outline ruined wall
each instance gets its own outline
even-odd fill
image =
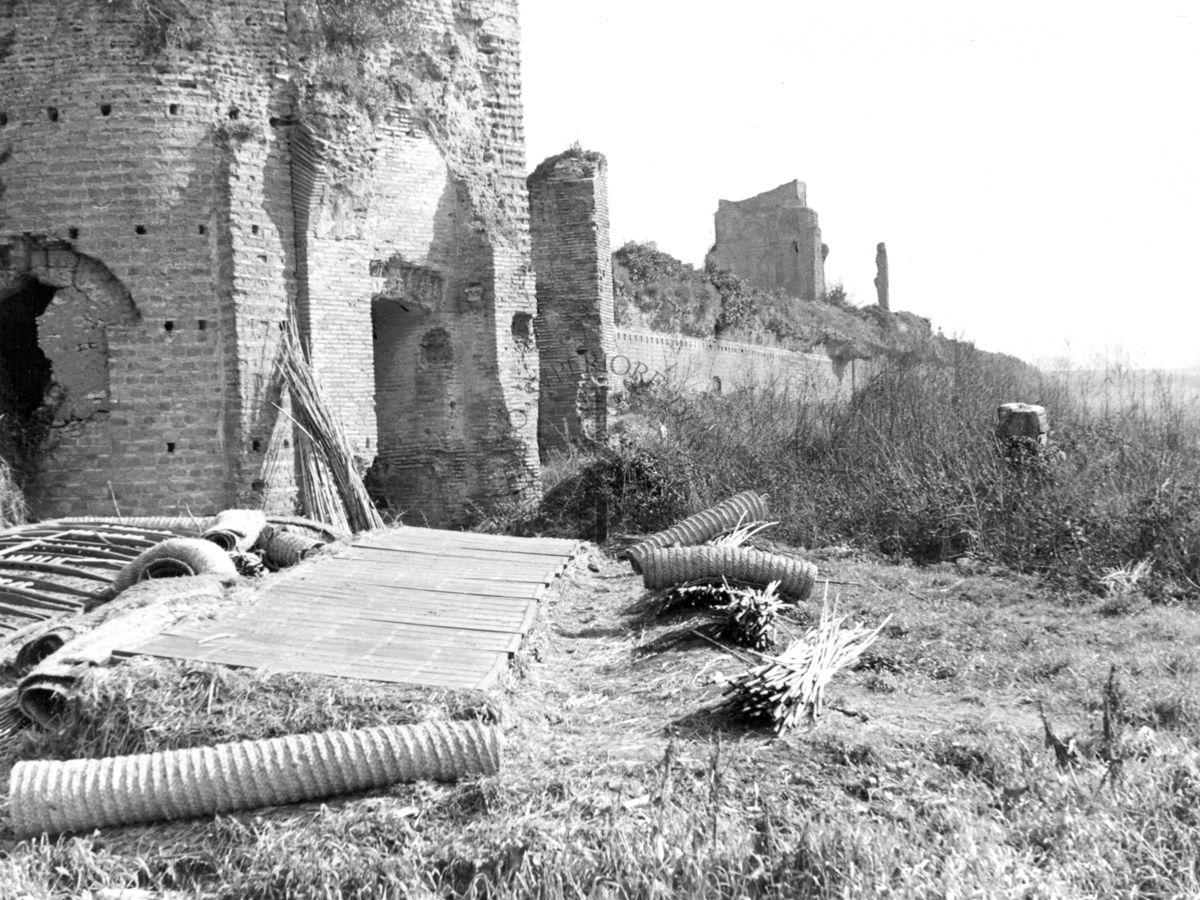
[[[821,300],[825,295],[824,254],[816,212],[807,206],[805,184],[794,181],[743,201],[720,200],[715,217],[716,243],[711,255],[717,264],[764,290],[780,292],[809,301]]]
[[[537,489],[536,402],[525,390],[537,371],[536,348],[514,335],[513,320],[533,315],[515,0],[427,0],[411,3],[396,30],[376,29],[369,47],[344,26],[380,13],[373,4],[319,4],[309,0],[182,0],[163,18],[156,3],[12,0],[0,5],[0,300],[0,313],[36,333],[37,349],[10,348],[9,368],[49,356],[52,420],[28,490],[35,514],[206,512],[236,503],[290,505],[292,496],[291,446],[271,370],[287,318],[297,314],[319,378],[346,425],[361,467],[375,465],[373,487],[390,508],[439,522]],[[73,272],[101,272],[105,290],[89,291]],[[404,309],[415,283],[424,294],[416,309]]]
[[[867,384],[877,371],[877,363],[862,359],[839,362],[824,354],[807,353],[728,341],[708,340],[617,328],[615,335],[616,355],[610,359],[608,369],[615,386],[623,390],[629,383],[663,380],[690,390],[720,392],[749,388],[786,392],[798,399],[809,401],[845,400]]]
[[[412,3],[401,33],[406,43],[378,47],[380,78],[403,78],[405,101],[387,95],[370,116],[312,97],[304,122],[292,126],[297,232],[303,273],[298,309],[316,372],[343,417],[357,459],[368,472],[368,487],[382,508],[417,523],[448,524],[466,520],[474,508],[529,496],[537,490],[536,399],[525,391],[537,372],[536,347],[514,333],[514,321],[528,321],[535,313],[529,237],[515,0]],[[424,70],[432,57],[440,67],[434,75]]]
[[[608,396],[608,362],[615,354],[612,266],[610,249],[606,161],[601,154],[570,151],[544,161],[529,177],[533,260],[537,276],[537,340],[540,363],[539,446],[542,454],[585,439],[603,441],[606,431]]]
[[[608,224],[607,165],[602,155],[575,149],[545,160],[528,178],[532,216],[533,259],[537,275],[537,343],[541,361],[539,438],[542,454],[586,438],[602,439],[608,400],[634,383],[664,381],[686,390],[720,392],[750,388],[784,392],[805,402],[847,400],[875,374],[878,366],[869,360],[834,360],[829,355],[616,327],[614,321],[612,269]],[[775,192],[761,207],[789,209],[782,219],[793,224],[796,201],[803,208],[803,186],[794,182]],[[820,263],[819,237],[814,218],[810,238],[817,243],[815,260]]]
[[[40,344],[50,359],[57,408],[28,491],[36,514],[103,512],[207,512],[252,491],[255,464],[248,426],[254,370],[249,354],[238,354],[262,319],[281,319],[283,292],[279,277],[290,241],[263,213],[263,184],[249,175],[264,170],[274,142],[266,124],[282,97],[275,74],[286,33],[282,5],[276,2],[198,3],[211,26],[238,37],[193,56],[165,53],[149,58],[146,45],[154,39],[143,9],[134,4],[70,0],[54,4],[17,0],[0,6],[0,277],[10,300],[32,281],[58,288],[38,326]],[[252,292],[257,302],[239,307],[238,298]],[[88,283],[87,273],[99,273],[104,286]],[[103,298],[112,294],[127,298],[127,306]],[[241,133],[253,139],[234,150]]]

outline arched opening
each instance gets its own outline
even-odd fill
[[[16,290],[0,299],[0,415],[13,417],[15,425],[22,428],[27,426],[43,402],[52,380],[52,364],[39,344],[37,320],[47,309],[57,290],[34,279],[26,279]]]
[[[109,406],[109,330],[134,324],[140,316],[129,292],[101,262],[78,253],[67,243],[36,236],[0,236],[0,451],[15,471],[34,514],[39,515],[44,503],[87,502],[87,480],[103,477],[94,472],[104,436],[94,429],[107,429]],[[67,487],[68,476],[78,482]]]

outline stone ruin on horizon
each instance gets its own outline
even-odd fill
[[[817,213],[807,205],[805,184],[796,179],[774,189],[741,201],[720,200],[715,217],[716,242],[710,257],[719,267],[730,271],[762,290],[781,293],[812,302],[825,298],[824,261],[828,251],[822,242]]]

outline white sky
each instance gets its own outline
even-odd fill
[[[948,335],[1030,359],[1070,356],[1076,364],[1114,353],[1148,366],[1200,366],[1200,4],[1194,0],[1055,0],[858,2],[854,0],[742,0],[721,5],[660,0],[522,0],[524,98],[529,167],[577,141],[608,156],[613,246],[647,240],[683,260],[699,265],[712,242],[717,199],[740,200],[796,178],[804,181],[830,251],[826,281],[842,281],[858,305],[874,303],[874,247],[879,240],[888,243],[892,307],[927,316]]]

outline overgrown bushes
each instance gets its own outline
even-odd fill
[[[646,533],[664,529],[693,510],[695,498],[685,460],[661,452],[659,448],[627,442],[617,447],[598,446],[587,454],[572,454],[555,459],[543,472],[544,495],[540,501],[500,510],[476,522],[476,529],[528,536],[549,534],[580,537],[603,543],[613,535]]]
[[[685,474],[686,491],[669,488],[694,509],[746,488],[769,492],[778,538],[809,546],[844,542],[926,562],[969,557],[1099,590],[1106,571],[1145,559],[1152,561],[1141,588],[1158,597],[1197,595],[1200,583],[1200,403],[1160,383],[1150,383],[1134,398],[1119,372],[1101,384],[1071,383],[1041,376],[1033,370],[956,344],[951,358],[941,364],[895,361],[847,405],[759,390],[740,390],[718,395],[688,393],[664,382],[633,394],[635,412],[666,428],[642,429],[624,447],[577,463],[581,472],[617,470],[636,459],[639,472]],[[1042,451],[1013,455],[997,445],[992,431],[997,404],[1018,399],[1047,405],[1051,418],[1051,444]],[[619,527],[634,530],[655,525],[623,512]],[[566,514],[547,526],[569,532],[572,517]],[[581,492],[582,475],[567,479],[571,491]],[[1101,402],[1104,389],[1122,402]],[[589,493],[574,495],[588,508]]]

